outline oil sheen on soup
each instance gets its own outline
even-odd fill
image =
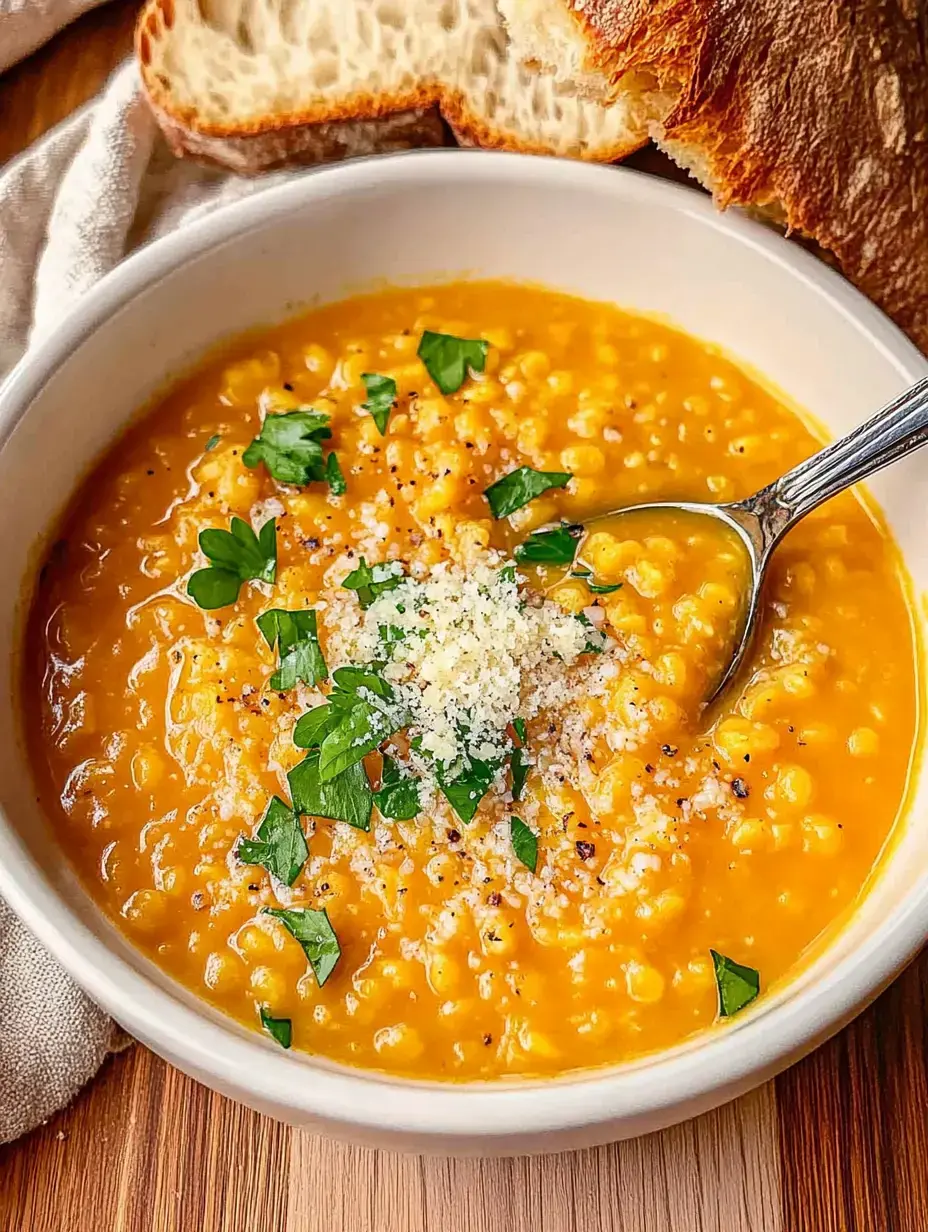
[[[579,526],[597,513],[665,497],[723,501],[745,496],[818,447],[801,418],[715,349],[651,320],[540,289],[476,282],[356,297],[240,342],[178,385],[117,442],[77,494],[55,535],[29,618],[23,706],[41,798],[64,847],[99,905],[166,972],[277,1045],[399,1074],[462,1079],[549,1074],[629,1060],[731,1019],[794,971],[824,930],[837,927],[862,893],[903,805],[916,731],[916,665],[907,589],[896,550],[879,518],[850,493],[813,513],[777,550],[751,670],[710,722],[701,705],[725,664],[746,580],[740,547],[706,519],[637,513]]]

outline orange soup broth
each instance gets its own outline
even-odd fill
[[[538,754],[521,806],[493,794],[465,826],[440,795],[416,821],[375,822],[368,834],[336,821],[303,818],[311,856],[289,891],[235,857],[236,842],[253,835],[271,796],[288,797],[285,773],[302,755],[288,737],[307,700],[267,686],[277,661],[254,624],[262,610],[320,605],[361,555],[427,570],[446,560],[465,568],[494,547],[508,553],[539,526],[660,498],[726,501],[747,496],[819,446],[800,417],[718,351],[661,323],[559,294],[504,284],[466,283],[353,298],[239,342],[179,384],[116,443],[70,503],[42,573],[28,626],[23,712],[42,802],[67,853],[102,910],[165,971],[235,1018],[260,1030],[259,1011],[292,1021],[293,1045],[343,1062],[415,1076],[463,1079],[549,1074],[625,1061],[678,1043],[718,1021],[711,949],[760,971],[761,992],[794,973],[811,945],[854,906],[900,814],[917,735],[916,660],[910,608],[898,554],[881,520],[848,493],[812,514],[777,550],[764,602],[763,630],[744,686],[734,690],[707,732],[698,705],[723,667],[744,580],[744,560],[722,533],[686,519],[615,519],[589,529],[573,567],[521,568],[527,582],[570,613],[597,606],[624,659],[615,680],[578,706],[593,738],[581,762],[558,775],[547,715],[529,723],[528,746]],[[258,524],[277,512],[278,574],[274,588],[244,585],[234,606],[203,612],[183,592],[202,530],[240,517]],[[328,414],[348,493],[284,486],[240,460],[266,414],[310,404]],[[423,328],[490,341],[485,371],[443,397],[415,355]],[[320,988],[297,941],[263,907],[325,907],[342,947],[336,970]],[[519,465],[574,475],[504,520],[492,520],[483,489]],[[499,822],[517,809],[539,837],[535,875],[502,851]],[[392,373],[399,394],[384,437],[363,407],[365,372]],[[366,762],[376,784],[381,759]]]

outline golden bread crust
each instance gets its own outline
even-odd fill
[[[676,101],[656,132],[657,140],[711,188],[720,205],[742,204],[780,211],[788,228],[800,231],[835,253],[848,276],[928,352],[928,0],[630,0],[568,0],[589,34],[591,59],[616,84],[627,70],[649,68],[662,86],[676,91]]]
[[[436,81],[414,83],[409,89],[392,94],[358,92],[340,99],[337,105],[325,101],[299,111],[262,116],[250,121],[224,125],[206,121],[194,109],[177,105],[169,84],[153,69],[151,45],[173,25],[174,0],[147,0],[139,15],[135,33],[135,49],[147,98],[174,153],[230,168],[241,174],[257,174],[277,167],[331,161],[352,156],[449,143],[448,125],[461,144],[535,154],[552,154],[551,148],[489,124],[484,116],[474,112],[461,92]],[[648,142],[643,130],[632,139],[597,146],[594,155],[578,151],[577,156],[608,162],[622,159]]]

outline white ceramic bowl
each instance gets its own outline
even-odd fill
[[[843,432],[928,367],[895,327],[824,265],[772,233],[737,216],[722,217],[697,193],[627,171],[506,155],[445,151],[365,161],[313,174],[225,209],[139,252],[88,294],[77,311],[14,372],[0,393],[0,485],[7,513],[0,523],[0,641],[6,697],[13,695],[21,582],[27,585],[38,544],[83,473],[152,392],[222,338],[382,280],[411,284],[459,273],[530,280],[666,316],[748,361],[836,432]],[[460,1152],[511,1153],[588,1145],[649,1131],[713,1107],[768,1078],[840,1027],[890,980],[928,936],[928,787],[914,784],[911,823],[854,919],[802,977],[727,1028],[638,1063],[558,1081],[449,1085],[393,1079],[282,1050],[207,1007],[141,957],[98,911],[77,881],[37,808],[12,706],[0,708],[0,893],[85,989],[139,1039],[207,1085],[285,1120],[385,1145]],[[916,455],[875,480],[872,489],[890,520],[918,590],[928,585],[928,536],[923,515],[928,455]]]

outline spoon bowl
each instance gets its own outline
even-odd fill
[[[923,378],[901,393],[858,428],[814,454],[769,485],[740,502],[719,504],[685,501],[664,501],[623,507],[597,516],[583,527],[626,514],[671,513],[706,516],[724,524],[744,546],[750,567],[750,580],[728,664],[705,703],[708,707],[725,696],[748,658],[759,626],[763,585],[772,553],[785,534],[816,507],[928,442],[928,378]]]
[[[598,517],[585,524],[585,530],[606,518],[614,519],[623,515],[672,514],[682,513],[693,516],[704,516],[721,523],[732,532],[744,548],[749,566],[750,580],[740,608],[740,616],[733,641],[734,651],[726,667],[706,701],[706,707],[719,699],[738,675],[749,654],[758,628],[763,581],[772,550],[766,541],[764,524],[757,512],[746,502],[717,504],[685,501],[660,501],[620,508]]]

